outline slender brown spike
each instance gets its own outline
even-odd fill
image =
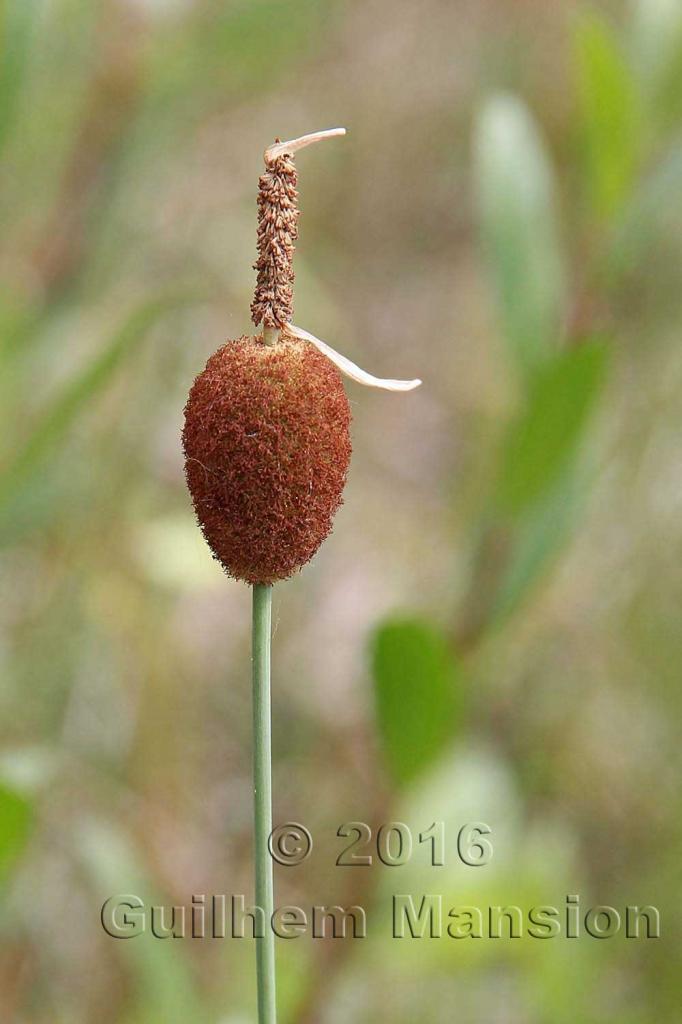
[[[255,325],[263,324],[265,328],[283,328],[293,317],[293,259],[298,231],[297,222],[299,214],[296,170],[292,156],[285,153],[268,164],[265,171],[259,178],[258,207],[257,260],[253,267],[257,272],[256,290],[251,306],[252,319]]]
[[[257,260],[253,267],[257,272],[257,282],[251,309],[253,323],[268,329],[281,329],[293,319],[293,259],[298,232],[298,208],[297,177],[293,154],[315,142],[345,134],[345,128],[333,128],[315,132],[282,143],[279,138],[264,151],[265,171],[259,178],[258,205]]]

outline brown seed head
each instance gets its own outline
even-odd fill
[[[278,343],[267,347],[259,337],[243,337],[227,343],[212,356],[191,389],[186,409],[183,436],[186,476],[199,523],[212,552],[230,575],[250,583],[271,583],[290,576],[308,562],[331,530],[333,517],[340,504],[351,454],[349,405],[337,368],[310,344],[284,334]]]

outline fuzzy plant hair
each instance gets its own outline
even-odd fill
[[[275,347],[246,336],[227,343],[214,354],[190,391],[184,435],[187,479],[200,525],[212,552],[230,575],[250,583],[272,583],[290,576],[311,559],[332,528],[332,518],[340,505],[351,454],[350,428],[351,412],[338,369],[313,346],[286,334]]]

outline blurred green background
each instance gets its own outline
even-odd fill
[[[248,332],[255,252],[255,191],[264,147],[274,139],[343,123],[350,135],[302,153],[295,320],[379,376],[423,377],[423,388],[404,397],[348,386],[354,414],[354,459],[335,533],[301,575],[276,589],[274,652],[275,821],[304,821],[317,844],[305,866],[276,870],[277,903],[360,903],[368,909],[368,939],[278,943],[281,1021],[332,1024],[343,1021],[634,1024],[679,1021],[682,810],[680,731],[682,492],[681,462],[682,5],[676,0],[581,4],[547,0],[242,0],[4,0],[0,4],[0,587],[0,658],[3,746],[0,762],[1,1022],[244,1023],[254,1020],[253,942],[113,940],[100,927],[100,906],[111,894],[135,892],[147,902],[188,904],[193,893],[252,893],[249,592],[220,573],[196,529],[183,479],[179,434],[190,381],[224,339]],[[659,941],[393,941],[384,917],[393,892],[441,892],[451,904],[555,904],[578,892],[585,906],[654,903],[662,913]],[[438,819],[448,823],[446,866],[429,869],[421,846],[404,867],[336,868],[339,824],[396,820],[419,832]],[[454,855],[457,829],[472,819],[490,824],[495,854],[486,868],[468,868]]]

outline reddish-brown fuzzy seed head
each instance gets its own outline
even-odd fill
[[[186,475],[197,517],[210,548],[229,574],[248,583],[272,583],[291,575],[310,560],[331,530],[333,517],[341,503],[350,457],[350,408],[337,368],[310,344],[284,336],[279,342],[267,347],[260,338],[242,337],[223,346],[211,358],[192,386],[186,407],[183,435]]]

